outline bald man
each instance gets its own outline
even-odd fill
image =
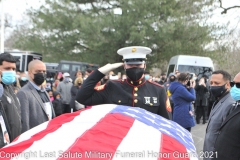
[[[55,115],[52,104],[51,105],[50,99],[47,93],[43,87],[42,88],[42,84],[46,78],[46,67],[45,65],[42,61],[36,60],[29,62],[28,69],[28,76],[29,82],[23,87],[18,91],[17,96],[19,99],[21,106],[22,128],[22,133],[34,127],[51,119],[55,117]]]

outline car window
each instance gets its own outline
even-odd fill
[[[182,72],[186,72],[195,73],[198,77],[199,80],[203,75],[205,75],[209,77],[211,76],[213,69],[214,68],[209,67],[199,66],[195,66],[183,65],[179,65],[178,68],[179,71]]]
[[[81,69],[80,65],[72,65],[72,71],[80,71]]]
[[[61,70],[68,71],[70,70],[70,64],[62,64],[61,66]]]
[[[171,73],[175,72],[174,71],[175,65],[169,65],[167,76]]]

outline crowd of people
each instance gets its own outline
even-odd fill
[[[163,73],[158,77],[152,76],[149,72],[145,72],[146,66],[146,55],[151,53],[151,49],[144,47],[127,47],[118,50],[118,54],[123,56],[124,63],[108,64],[94,71],[88,70],[84,73],[80,71],[76,72],[74,79],[71,79],[70,73],[65,73],[57,72],[54,77],[48,76],[45,64],[41,61],[37,60],[31,61],[28,66],[28,75],[20,72],[16,72],[16,62],[13,56],[8,53],[4,53],[0,55],[0,71],[1,76],[0,91],[1,102],[0,105],[0,147],[7,145],[22,133],[36,126],[65,113],[70,113],[91,105],[106,104],[117,104],[135,107],[139,107],[168,119],[174,121],[190,132],[192,127],[201,122],[201,118],[203,124],[208,123],[207,125],[203,151],[208,153],[212,152],[213,157],[207,156],[203,159],[232,159],[240,157],[240,142],[239,138],[240,128],[240,118],[238,118],[240,113],[240,73],[236,75],[232,81],[230,74],[226,71],[222,70],[213,71],[211,78],[203,74],[201,78],[192,73],[176,71],[167,75]],[[113,70],[119,67],[123,67],[126,74],[115,74]],[[225,143],[229,145],[221,145]]]
[[[76,104],[80,104],[75,101],[75,97],[79,88],[80,88],[83,81],[90,74],[91,70],[87,70],[85,74],[80,71],[76,72],[74,81],[71,79],[69,73],[62,73],[60,72],[56,73],[54,77],[48,76],[45,64],[42,61],[38,60],[31,61],[28,66],[28,74],[16,71],[16,60],[10,53],[2,53],[0,56],[0,92],[1,101],[0,106],[0,148],[10,143],[18,136],[22,133],[36,126],[65,113],[69,113],[77,110]]]

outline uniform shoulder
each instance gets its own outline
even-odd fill
[[[110,80],[110,82],[117,83],[124,83],[125,80],[118,79],[120,80]]]
[[[162,88],[164,88],[164,86],[158,83],[153,81],[148,80],[146,81],[152,84],[158,86]]]

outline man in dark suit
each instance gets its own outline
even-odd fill
[[[231,79],[231,75],[227,72],[223,70],[217,70],[212,73],[212,76],[210,82],[210,90],[213,96],[216,97],[216,101],[215,101],[213,106],[209,117],[209,121],[206,129],[206,133],[204,143],[203,152],[212,155],[215,150],[214,147],[215,142],[219,133],[219,128],[220,130],[221,125],[225,119],[231,108],[232,104],[236,103],[235,102],[232,98],[229,92],[230,88],[231,88],[230,83]],[[208,156],[204,156],[204,160],[209,160],[213,157]]]
[[[34,127],[51,119],[55,117],[55,114],[49,97],[47,93],[43,87],[42,88],[42,83],[43,83],[46,77],[46,67],[45,65],[42,61],[36,60],[29,62],[28,69],[28,74],[29,82],[22,88],[18,91],[17,96],[19,99],[21,105],[22,127],[22,133]]]
[[[240,72],[239,72],[231,83],[232,89],[231,87],[230,94],[231,96],[236,102],[232,107],[228,115],[221,125],[219,129],[219,133],[216,140],[214,148],[215,148],[215,159],[220,160],[239,160],[240,158],[240,137],[239,139],[240,133]]]

